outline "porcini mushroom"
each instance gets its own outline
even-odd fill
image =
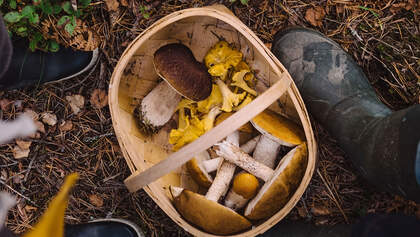
[[[217,202],[220,198],[226,194],[229,189],[229,185],[233,177],[236,166],[228,161],[222,160],[222,161],[216,174],[216,176],[212,184],[208,190],[206,194],[206,198]],[[250,153],[255,147],[256,143],[259,139],[259,135],[241,146],[242,151],[246,153]],[[238,145],[239,143],[239,131],[235,131],[226,138],[226,141]]]
[[[197,61],[189,48],[182,44],[178,43],[166,45],[158,49],[154,54],[154,59],[153,61],[156,73],[168,83],[162,82],[143,98],[142,102],[136,109],[134,114],[138,121],[139,127],[147,133],[156,132],[162,126],[169,121],[181,99],[181,95],[193,101],[199,101],[205,99],[210,95],[212,88],[212,84],[211,77],[204,64]]]
[[[276,169],[274,170],[255,160],[247,154],[241,151],[240,148],[228,142],[224,141],[215,145],[219,148],[215,152],[221,156],[257,177],[262,179],[265,183],[255,198],[251,200],[245,210],[245,216],[250,219],[255,220],[266,218],[272,215],[281,209],[289,199],[301,181],[307,165],[307,150],[306,143],[303,143],[290,151],[286,155],[279,163]]]
[[[286,146],[291,147],[301,144],[304,140],[304,134],[300,127],[296,124],[290,120],[284,117],[269,110],[266,110],[259,114],[251,120],[252,125],[263,135],[257,145],[254,151],[253,155],[254,159],[262,163],[271,168],[274,167],[279,147],[282,145]]]
[[[175,207],[186,220],[200,227],[207,232],[220,235],[225,235],[234,234],[251,227],[252,225],[247,219],[234,211],[218,203],[207,199],[202,195],[180,188],[174,187],[170,187],[170,189],[174,202]]]

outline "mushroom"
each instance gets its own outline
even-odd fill
[[[221,235],[227,235],[236,233],[251,227],[252,225],[247,219],[234,211],[218,203],[207,199],[202,195],[177,187],[170,187],[171,194],[174,200],[175,207],[186,220],[200,227],[210,233]]]
[[[226,194],[229,188],[229,185],[233,177],[236,166],[233,164],[225,160],[222,160],[215,178],[212,184],[208,190],[206,194],[206,198],[217,202],[220,198]],[[259,135],[246,143],[239,148],[244,150],[242,152],[250,153],[254,149],[257,142],[259,138]],[[238,130],[231,134],[226,138],[226,142],[227,141],[234,144],[239,145],[239,132]]]
[[[240,148],[231,143],[225,141],[220,143],[216,144],[217,148],[216,153],[221,156],[257,177],[262,179],[265,183],[260,190],[256,197],[249,202],[245,210],[245,216],[252,220],[257,220],[269,217],[278,211],[285,205],[289,198],[300,183],[305,171],[307,163],[307,148],[305,142],[296,147],[286,154],[286,155],[279,163],[276,169],[274,170],[255,160],[247,154],[240,150]]]
[[[278,149],[282,145],[286,146],[291,147],[301,144],[304,140],[304,134],[300,127],[296,124],[290,120],[284,117],[269,110],[265,110],[252,119],[251,122],[256,129],[263,135],[257,145],[254,151],[253,155],[254,159],[262,163],[271,168],[274,167]]]
[[[253,198],[256,195],[259,185],[258,179],[253,175],[246,172],[240,172],[234,178],[232,187],[228,193],[224,203],[225,206],[230,208],[235,211],[236,211],[243,207],[247,203],[249,199]]]
[[[196,101],[204,100],[210,95],[212,88],[212,80],[210,75],[207,71],[205,65],[197,61],[189,48],[182,44],[178,43],[166,45],[158,49],[154,54],[154,66],[158,75],[166,81],[160,83],[148,94],[144,97],[141,103],[135,110],[134,114],[138,121],[139,127],[147,133],[154,133],[171,118],[177,106],[181,99],[181,95],[191,100]]]
[[[216,83],[218,86],[220,90],[223,97],[223,102],[221,110],[226,112],[230,112],[232,111],[234,106],[238,106],[245,97],[247,93],[245,92],[244,92],[240,94],[233,93],[225,83],[219,79],[216,79]]]

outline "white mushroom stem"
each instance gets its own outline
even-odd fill
[[[250,156],[242,151],[239,147],[233,144],[226,141],[216,144],[217,147],[216,152],[218,155],[224,157],[228,161],[238,166],[266,182],[270,179],[274,172],[275,171],[271,168],[255,160]]]
[[[261,138],[256,147],[253,154],[253,158],[257,161],[262,163],[267,166],[271,168],[274,168],[276,159],[277,158],[278,150],[281,145],[275,141],[264,135],[262,135]]]
[[[232,180],[236,166],[233,164],[229,162],[224,160],[220,166],[220,167],[212,184],[208,190],[206,194],[206,198],[213,201],[218,202],[221,196],[225,195],[228,190],[231,179]],[[226,138],[226,141],[229,141],[229,144],[236,144],[236,146],[239,146],[239,131],[235,131]]]
[[[216,171],[219,166],[219,165],[222,160],[222,158],[220,157],[216,157],[218,158],[211,159],[204,161],[203,161],[202,165],[204,169],[207,173],[210,173]]]
[[[143,123],[158,127],[162,126],[169,121],[175,111],[178,104],[181,100],[182,96],[169,85],[166,81],[162,81],[149,93],[142,99],[141,106],[141,110],[143,118]]]

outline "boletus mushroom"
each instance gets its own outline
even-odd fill
[[[178,43],[174,43],[163,46],[154,53],[154,66],[157,73],[165,82],[162,82],[143,98],[142,102],[136,109],[134,114],[138,122],[140,128],[147,133],[151,133],[156,132],[162,126],[169,121],[182,97],[183,96],[191,100],[196,101],[204,100],[210,95],[212,88],[212,80],[205,65],[197,61],[189,48],[182,44]]]
[[[305,171],[307,163],[307,147],[305,142],[290,151],[286,155],[279,163],[276,169],[274,170],[255,160],[247,154],[240,150],[240,148],[231,143],[225,141],[220,143],[216,144],[217,148],[216,153],[245,170],[264,181],[264,184],[258,193],[248,204],[244,213],[247,218],[253,220],[257,220],[269,217],[281,209],[287,202],[301,181]]]
[[[257,145],[254,151],[253,155],[254,159],[262,163],[271,168],[274,167],[279,148],[281,145],[291,147],[298,145],[305,141],[304,133],[298,125],[292,121],[280,115],[269,110],[266,110],[259,114],[251,120],[251,124],[263,135]]]
[[[170,187],[171,194],[173,198],[175,207],[186,220],[200,227],[207,232],[220,235],[227,235],[236,233],[242,231],[251,227],[252,225],[247,219],[234,211],[214,201],[208,200],[205,196],[177,187]]]

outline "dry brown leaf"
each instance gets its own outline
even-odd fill
[[[300,217],[306,217],[307,216],[307,212],[305,208],[303,207],[297,207],[298,213]]]
[[[69,121],[62,121],[59,126],[60,131],[64,132],[69,131],[73,129],[73,125],[72,121],[68,120]]]
[[[33,206],[27,205],[24,207],[27,212],[30,212],[35,211],[39,208]]]
[[[67,96],[65,97],[67,101],[68,101],[71,108],[74,114],[78,114],[84,106],[85,100],[83,96],[79,95],[74,95],[70,96]]]
[[[129,7],[127,6],[129,5],[127,0],[120,0],[121,5],[125,7]]]
[[[40,118],[39,117],[38,113],[37,113],[34,111],[30,109],[25,109],[24,112],[24,114],[28,116],[34,120],[35,121],[36,121]]]
[[[21,149],[25,150],[30,148],[32,142],[31,141],[17,140],[16,139],[16,143]]]
[[[7,99],[1,99],[0,102],[0,106],[1,110],[6,111],[8,111],[9,110],[11,106],[14,102]]]
[[[312,207],[311,210],[312,213],[317,216],[328,215],[330,214],[330,212],[328,208],[324,207],[314,206],[316,207]]]
[[[35,121],[35,125],[37,126],[37,130],[42,133],[45,133],[46,132],[45,127],[43,123],[39,121]]]
[[[53,126],[57,123],[57,116],[55,114],[47,112],[43,112],[41,115],[41,118],[44,123],[48,125]],[[44,131],[45,133],[45,128]]]
[[[118,11],[119,3],[118,1],[114,0],[105,0],[105,3],[107,7],[108,11]]]
[[[13,150],[13,156],[15,159],[19,159],[28,157],[30,152],[30,150],[28,149],[25,150],[20,148],[17,144],[13,149],[12,152]]]
[[[92,94],[91,99],[90,97],[90,102],[92,106],[98,109],[100,109],[108,105],[108,96],[105,91],[106,90],[96,89],[95,89]]]
[[[324,8],[320,6],[315,6],[317,7],[307,9],[306,13],[305,14],[305,18],[311,25],[321,27],[322,25],[322,21],[324,18],[326,13],[325,12]]]
[[[91,194],[89,197],[90,203],[97,207],[102,207],[103,205],[103,199],[101,197],[94,194]]]

